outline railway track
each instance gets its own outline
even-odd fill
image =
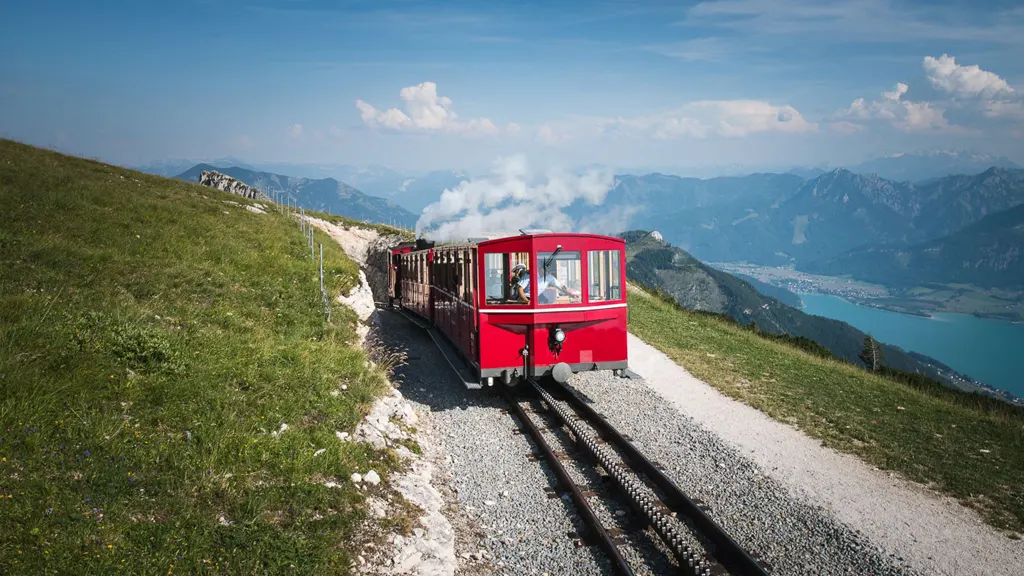
[[[619,530],[605,526],[588,499],[597,494],[575,483],[566,467],[568,458],[581,467],[598,467],[604,471],[621,497],[626,499],[635,516],[635,524],[651,530],[669,552],[680,572],[700,576],[727,574],[738,576],[768,576],[769,567],[759,562],[739,545],[709,517],[699,504],[690,498],[664,474],[660,468],[637,450],[628,437],[618,432],[598,413],[566,387],[555,383],[543,385],[529,379],[525,391],[536,395],[531,399],[522,394],[514,395],[507,390],[503,392],[512,412],[517,414],[522,431],[533,439],[558,480],[561,489],[569,494],[592,540],[605,552],[616,575],[630,575],[634,573],[621,548],[623,542]],[[573,455],[554,450],[543,434],[558,428],[568,429],[578,449]],[[553,425],[539,425],[530,412],[544,414]],[[522,404],[536,402],[542,406],[540,411],[527,410]]]

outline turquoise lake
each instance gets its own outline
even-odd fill
[[[937,314],[931,319],[860,306],[835,296],[810,294],[800,294],[805,305],[803,312],[844,321],[886,343],[927,355],[940,361],[958,371],[993,387],[1003,389],[1019,397],[1024,396],[1024,325],[959,314]]]

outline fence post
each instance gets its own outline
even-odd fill
[[[323,248],[322,243],[319,243],[319,250],[320,262],[319,266],[320,278],[320,283],[323,301],[324,301],[326,318],[329,323],[331,316],[330,299],[326,287],[323,270]]]

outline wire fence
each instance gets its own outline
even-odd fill
[[[315,233],[315,228],[303,208],[297,205],[297,201],[287,196],[283,192],[267,191],[261,191],[265,196],[277,205],[279,212],[295,221],[308,246],[311,260],[318,263],[319,284],[326,320],[331,321],[330,295],[326,285],[323,264],[323,244],[316,242]],[[317,246],[319,250],[319,258],[317,258]]]

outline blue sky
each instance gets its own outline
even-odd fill
[[[247,160],[336,164],[382,164],[404,169],[477,168],[502,155],[524,154],[536,163],[688,166],[847,163],[887,153],[923,149],[967,149],[1024,159],[1024,7],[1010,2],[923,3],[882,0],[842,3],[814,0],[723,0],[704,2],[484,2],[275,0],[213,0],[61,2],[36,0],[0,5],[0,135],[116,163],[135,164],[169,158],[239,157]]]

